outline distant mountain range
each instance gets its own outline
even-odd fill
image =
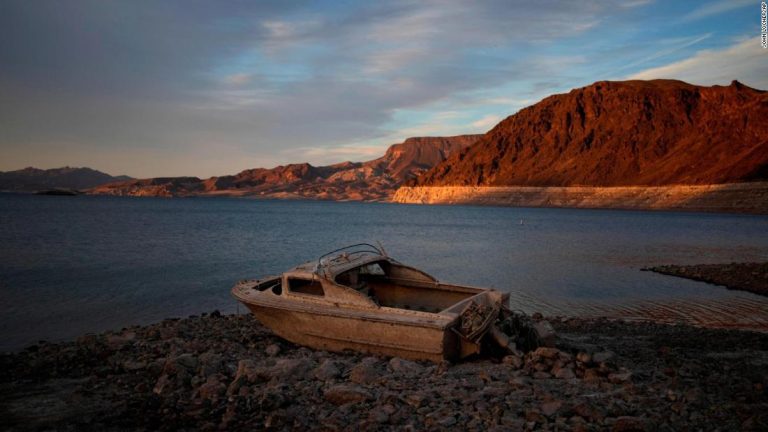
[[[12,171],[0,172],[0,191],[34,192],[55,189],[62,189],[79,190],[91,188],[107,183],[132,179],[127,176],[114,176],[89,168],[79,168],[67,167],[45,170],[28,167],[23,169]]]
[[[707,209],[721,211],[768,212],[768,93],[734,81],[728,86],[701,87],[674,80],[602,82],[546,98],[506,118],[484,135],[410,138],[389,148],[382,157],[366,162],[348,162],[318,167],[305,163],[245,170],[237,174],[203,179],[195,177],[164,177],[138,180],[112,176],[86,168],[65,168],[45,171],[32,168],[0,174],[0,189],[28,191],[55,188],[87,189],[85,193],[128,196],[237,196],[410,202],[415,203],[454,203],[535,206]]]
[[[563,94],[553,95],[505,119],[488,132],[474,145],[454,154],[425,174],[410,182],[410,186],[658,186],[682,184],[693,185],[747,182],[768,179],[768,93],[748,87],[736,81],[728,86],[703,87],[672,80],[601,82]]]
[[[410,138],[399,144],[392,145],[382,157],[366,162],[344,162],[333,165],[316,167],[307,163],[292,164],[268,169],[264,168],[248,169],[237,174],[205,179],[194,177],[169,177],[122,181],[99,186],[88,190],[89,194],[132,196],[246,196],[278,198],[303,198],[337,200],[370,200],[377,201],[389,199],[401,184],[422,174],[451,155],[475,143],[482,135],[464,135],[451,137],[426,137]]]

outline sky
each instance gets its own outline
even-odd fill
[[[486,132],[502,119],[548,96],[602,80],[673,78],[701,85],[728,85],[734,78],[754,88],[768,89],[768,51],[760,46],[760,1],[686,1],[638,0],[532,1],[379,1],[67,0],[1,0],[0,5],[0,171],[34,167],[88,166],[115,175],[142,177],[189,175],[203,177],[236,173],[244,169],[302,162],[318,165],[377,158],[390,145],[412,136],[442,136]]]

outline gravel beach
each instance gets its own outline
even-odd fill
[[[0,412],[3,430],[308,430],[538,430],[611,431],[768,430],[768,334],[620,321],[550,318],[558,333],[557,348],[541,348],[522,357],[482,358],[455,364],[418,363],[397,358],[382,358],[353,353],[331,353],[295,346],[275,336],[249,315],[222,315],[217,312],[183,319],[171,319],[152,325],[96,335],[87,335],[68,343],[40,343],[20,352],[0,355]]]

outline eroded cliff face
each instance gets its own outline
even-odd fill
[[[648,187],[644,186],[592,187],[585,186],[567,187],[486,186],[432,186],[402,187],[398,189],[393,198],[393,202],[416,204],[451,204],[532,207],[610,208],[623,209],[702,211],[768,214],[768,182],[752,182],[746,183],[711,185],[676,185]]]
[[[676,184],[713,184],[752,181],[768,179],[768,93],[750,88],[734,81],[730,86],[701,87],[671,80],[601,82],[563,94],[552,96],[505,119],[485,135],[474,145],[456,153],[413,182],[408,186],[656,186]]]
[[[482,135],[463,135],[452,137],[431,137],[409,138],[405,142],[391,146],[382,157],[366,162],[344,162],[332,165],[316,167],[306,163],[285,165],[269,169],[259,168],[246,170],[234,175],[215,177],[204,179],[193,177],[153,178],[112,183],[88,190],[89,194],[133,196],[156,196],[165,197],[188,196],[236,196],[290,199],[301,198],[336,200],[358,200],[371,201],[388,200],[403,182],[415,178],[452,154],[474,143]]]

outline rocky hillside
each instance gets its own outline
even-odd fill
[[[304,198],[342,200],[387,200],[403,182],[415,178],[456,152],[474,143],[482,135],[464,135],[453,137],[437,137],[409,138],[405,142],[391,146],[382,157],[366,162],[345,162],[333,165],[316,167],[306,163],[285,165],[269,169],[259,168],[246,170],[234,175],[201,179],[194,177],[157,178],[118,182],[91,189],[89,193],[96,194],[142,196],[253,196],[279,198]]]
[[[674,80],[600,82],[562,94],[552,96],[505,119],[485,135],[474,145],[456,153],[424,175],[408,184],[412,186],[577,186],[686,185],[744,182],[768,179],[768,93],[750,88],[736,81],[728,86],[701,87]]]
[[[77,190],[91,188],[107,183],[127,180],[131,177],[123,176],[114,176],[88,168],[79,168],[65,167],[45,170],[30,167],[19,170],[4,172],[0,172],[0,191],[20,191],[31,192],[55,189],[68,189]]]

